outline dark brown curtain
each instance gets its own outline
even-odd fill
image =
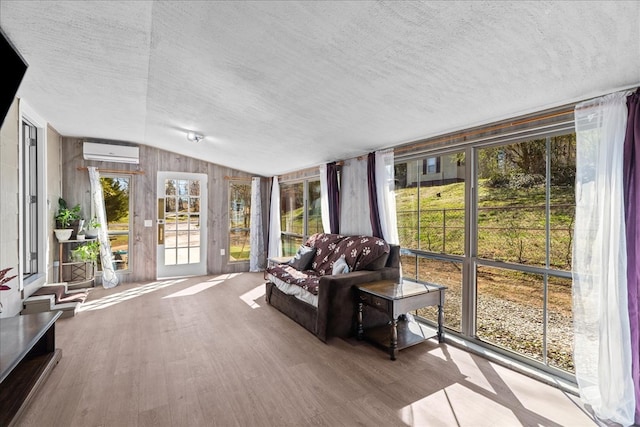
[[[632,361],[632,374],[636,400],[635,423],[640,425],[640,317],[639,308],[640,302],[639,298],[640,278],[640,173],[638,169],[640,165],[640,88],[627,98],[628,117],[624,148],[624,162],[623,166],[627,252],[627,271],[628,303],[630,322]]]
[[[329,206],[330,232],[335,234],[339,233],[340,212],[339,199],[338,166],[335,161],[327,164],[327,185]]]
[[[370,218],[373,237],[383,238],[382,233],[382,228],[380,223],[378,202],[377,199],[377,190],[375,172],[375,153],[369,153],[368,157],[367,166],[368,189],[370,213]]]

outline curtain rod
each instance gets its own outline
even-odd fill
[[[252,177],[242,177],[228,176],[224,176],[224,179],[227,180],[240,180],[245,181],[243,180],[250,181],[252,180]]]
[[[142,175],[146,173],[144,171],[136,170],[123,170],[109,169],[95,168],[100,172],[106,173],[123,174]],[[88,170],[88,167],[77,167],[77,170]]]

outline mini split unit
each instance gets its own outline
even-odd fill
[[[83,142],[83,159],[88,160],[101,161],[122,163],[139,164],[139,148],[136,146],[120,145],[100,143],[88,142]]]

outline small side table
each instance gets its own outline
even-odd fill
[[[384,280],[357,286],[358,322],[357,329],[358,339],[366,338],[388,350],[391,360],[395,360],[398,351],[426,340],[432,336],[425,337],[420,330],[416,332],[412,331],[411,325],[405,314],[410,311],[429,306],[438,306],[438,323],[437,332],[438,342],[444,342],[443,321],[443,308],[446,287],[434,284],[424,284],[406,280],[399,281],[389,280]],[[369,306],[388,315],[391,320],[390,324],[364,330],[363,325],[363,305]]]

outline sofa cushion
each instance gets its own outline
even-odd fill
[[[320,275],[331,275],[333,264],[343,253],[335,253],[335,250],[339,242],[345,238],[345,236],[338,234],[319,233],[310,237],[307,242],[308,245],[313,245],[316,249],[316,254],[310,267]]]
[[[344,256],[341,256],[338,260],[334,262],[332,269],[332,275],[349,273],[350,270]]]
[[[308,246],[301,245],[295,255],[295,256],[287,263],[299,271],[303,271],[308,269],[311,263],[315,256],[316,248]]]
[[[343,240],[340,244],[345,246],[346,259],[352,271],[364,270],[370,264],[379,258],[379,257],[389,253],[389,245],[382,239],[376,237],[366,236],[349,236]]]
[[[322,233],[311,236],[307,243],[309,245],[313,245],[316,249],[316,254],[310,267],[317,272],[320,276],[332,274],[333,269],[333,265],[343,254],[351,272],[366,269],[369,265],[388,253],[390,249],[388,244],[382,239],[369,236],[345,236],[337,234],[332,234]]]

